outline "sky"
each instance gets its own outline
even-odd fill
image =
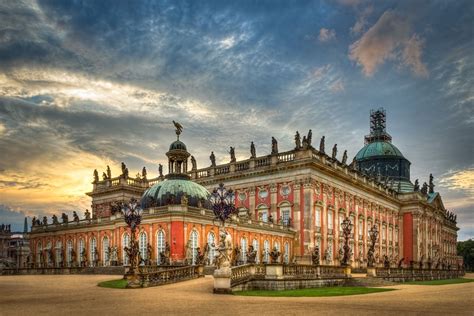
[[[428,182],[430,172],[447,209],[458,214],[459,240],[474,238],[474,84],[473,1],[380,1],[358,0],[293,1],[20,1],[0,0],[0,222],[13,224],[13,229],[22,230],[24,218],[85,210],[92,203],[85,193],[91,191],[92,171],[97,168],[100,175],[110,164],[113,176],[119,175],[120,163],[124,160],[133,176],[146,165],[149,178],[158,175],[158,163],[166,164],[165,152],[175,138],[172,119],[185,126],[181,139],[197,160],[198,168],[210,166],[209,155],[213,150],[219,163],[229,162],[229,146],[235,147],[237,159],[248,158],[250,141],[255,141],[258,156],[270,153],[272,135],[278,140],[280,151],[292,149],[295,131],[306,134],[312,128],[314,143],[325,134],[327,149],[337,142],[340,154],[347,148],[350,161],[363,146],[364,137],[369,131],[369,110],[383,107],[387,112],[387,128],[395,144],[410,161],[412,181]]]

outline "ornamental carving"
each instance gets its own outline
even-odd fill
[[[264,187],[259,187],[258,193],[258,197],[259,197],[261,201],[263,201],[268,197],[269,193],[269,191]]]
[[[276,193],[277,191],[277,185],[273,183],[270,185],[270,192],[272,193]]]
[[[245,191],[239,191],[238,196],[238,198],[240,202],[244,202],[247,198],[247,195]]]
[[[287,199],[291,192],[291,186],[286,183],[285,183],[281,185],[280,190],[280,194],[283,198]]]
[[[313,184],[315,194],[319,196],[321,193],[321,183],[317,181],[314,181]]]

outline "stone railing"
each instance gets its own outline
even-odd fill
[[[376,268],[376,276],[381,278],[397,282],[415,281],[422,280],[431,280],[444,279],[457,278],[462,276],[466,273],[462,270],[433,269],[429,269],[393,268]]]
[[[278,154],[278,162],[287,162],[295,160],[295,152],[291,151],[292,152],[287,152]]]
[[[234,286],[243,282],[250,281],[248,280],[252,279],[255,274],[255,266],[252,264],[245,264],[247,265],[242,265],[234,267],[231,268],[231,286]]]
[[[148,267],[140,267],[137,276],[138,278],[136,283],[129,281],[129,287],[145,287],[156,286],[173,283],[196,278],[204,276],[203,271],[203,266],[199,265],[192,266],[184,266],[175,268],[155,267],[156,266]],[[130,280],[131,279],[126,273],[126,278]]]

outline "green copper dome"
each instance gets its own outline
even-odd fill
[[[184,179],[165,179],[165,180],[155,184],[144,192],[141,201],[142,208],[156,207],[174,204],[181,204],[181,199],[185,194],[188,200],[188,205],[197,207],[199,205],[205,207],[208,203],[207,201],[210,194],[204,187],[192,181]]]
[[[357,161],[363,160],[369,158],[380,156],[389,156],[404,157],[400,150],[396,146],[389,142],[377,141],[378,142],[373,142],[366,145],[359,151],[355,157]]]
[[[170,152],[172,150],[182,150],[187,151],[186,145],[182,142],[178,140],[177,140],[172,143],[171,144],[169,148]]]

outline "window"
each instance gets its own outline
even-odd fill
[[[265,263],[269,263],[269,259],[270,247],[269,242],[270,241],[266,240],[264,242],[264,250],[263,248],[264,254],[263,252],[264,257],[263,262]]]
[[[103,264],[104,266],[108,266],[109,262],[109,240],[107,236],[106,235],[103,239],[102,248],[102,252]]]
[[[358,230],[359,238],[361,239],[363,236],[363,220],[361,219],[359,219],[359,225]]]
[[[215,246],[216,248],[215,241],[215,235],[213,232],[209,232],[208,237],[208,243],[209,251],[208,253],[209,263],[211,266],[214,262],[216,254],[215,251]]]
[[[264,207],[260,207],[258,210],[258,218],[259,220],[264,222],[268,222],[268,208]]]
[[[72,262],[72,257],[73,245],[72,240],[68,240],[67,243],[67,251],[66,255],[67,265],[70,266],[71,266]]]
[[[52,245],[51,242],[48,242],[46,248],[47,253],[46,256],[47,260],[46,261],[48,267],[49,265],[53,263],[52,260],[50,253],[51,254]]]
[[[55,263],[56,267],[60,267],[62,262],[62,243],[61,241],[57,241],[56,243],[55,256]]]
[[[139,246],[140,260],[140,264],[145,264],[145,262],[144,262],[147,258],[147,236],[145,232],[141,232],[139,235]]]
[[[43,263],[42,260],[42,251],[43,251],[42,247],[42,243],[40,242],[38,242],[36,252],[37,252],[36,261],[38,267],[41,267]]]
[[[370,234],[371,226],[372,226],[371,222],[367,222],[367,237],[370,238]]]
[[[274,243],[274,248],[278,251],[280,252],[280,245],[278,241],[277,241],[275,242]],[[278,263],[280,258],[280,256],[277,261]]]
[[[392,236],[393,230],[390,226],[389,231],[389,241],[391,244],[393,240]]]
[[[259,257],[260,252],[259,247],[259,243],[257,239],[254,239],[252,243],[253,247],[256,252],[256,263],[259,263],[260,261],[260,255]]]
[[[97,242],[95,238],[92,238],[90,242],[89,253],[90,254],[89,256],[92,267],[93,266],[95,261],[99,259],[97,258],[96,257]]]
[[[344,215],[340,213],[339,214],[339,221],[338,225],[339,227],[339,231],[342,232],[342,224],[344,220]]]
[[[162,260],[161,255],[161,253],[164,253],[166,249],[166,244],[164,231],[163,230],[159,230],[157,234],[157,263],[158,265],[162,263],[161,260]]]
[[[242,263],[246,263],[247,261],[247,239],[245,238],[241,238],[241,257]]]
[[[124,234],[122,240],[122,251],[123,265],[125,266],[129,265],[129,259],[127,254],[125,250],[125,247],[129,247],[130,245],[130,237],[128,234]]]
[[[287,207],[279,209],[281,210],[281,215],[282,223],[283,225],[287,225],[289,224],[290,216],[290,208],[288,207]]]
[[[85,247],[84,240],[82,238],[79,240],[78,247],[78,251],[77,255],[78,263],[81,263],[82,259],[86,260],[85,259]]]
[[[197,231],[193,230],[190,237],[192,252],[192,265],[195,265],[197,260],[197,256],[198,240],[198,235]]]
[[[316,227],[321,227],[321,210],[320,208],[316,208],[315,216],[316,218]]]
[[[289,247],[289,243],[287,242],[285,242],[284,247],[284,263],[287,264],[289,263],[290,252]]]
[[[382,227],[382,240],[384,240],[385,242],[386,238],[386,227],[384,224]]]
[[[328,217],[327,215],[328,219],[327,219],[328,221],[328,229],[332,230],[333,228],[333,213],[332,211],[328,211]]]

